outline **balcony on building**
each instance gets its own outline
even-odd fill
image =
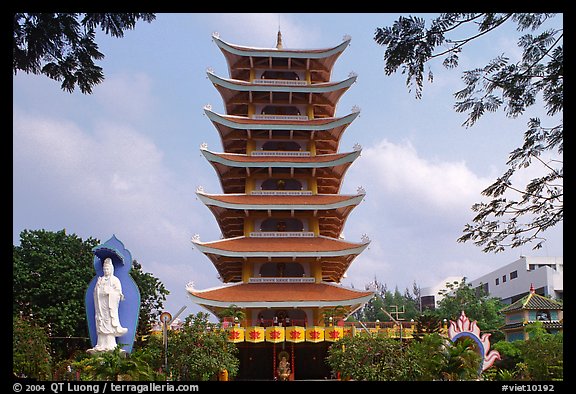
[[[259,120],[278,120],[301,121],[306,121],[309,119],[303,106],[289,105],[265,105],[256,109],[256,113],[252,117],[252,119]],[[275,100],[279,101],[290,102],[290,93],[284,92],[274,93]]]
[[[284,218],[280,219],[276,218],[269,218],[261,221],[259,224],[259,231],[254,231],[249,234],[251,238],[290,238],[301,237],[310,238],[315,236],[314,231],[308,231],[304,223],[299,218]]]
[[[287,178],[269,178],[257,181],[257,190],[253,190],[250,194],[255,195],[270,195],[274,196],[289,195],[310,195],[314,194],[311,190],[307,190],[307,183],[305,179]]]

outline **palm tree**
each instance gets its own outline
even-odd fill
[[[343,318],[347,311],[345,307],[341,305],[339,305],[332,308],[324,309],[323,314],[325,324],[326,326],[329,321],[331,317],[333,321],[334,321],[339,318]]]
[[[219,313],[219,318],[223,319],[227,317],[232,318],[235,322],[244,320],[246,315],[244,311],[241,308],[234,304],[231,304],[229,307],[223,310]]]
[[[447,359],[446,365],[442,374],[445,380],[453,381],[458,380],[475,380],[479,377],[481,357],[473,338],[464,337],[457,340],[447,347],[445,355]]]

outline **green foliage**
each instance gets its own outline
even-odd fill
[[[241,321],[245,319],[245,313],[241,308],[234,304],[231,304],[229,307],[222,310],[219,315],[220,318],[231,318],[235,320]]]
[[[413,336],[417,342],[422,339],[427,334],[439,334],[442,329],[442,320],[434,313],[430,311],[426,311],[415,319],[415,329],[413,333]]]
[[[359,335],[352,337],[346,337],[331,346],[328,352],[327,361],[330,366],[334,371],[338,371],[343,378],[355,380],[376,381],[387,381],[402,380],[404,358],[402,355],[402,344],[392,339],[379,336],[371,336]]]
[[[103,59],[104,55],[99,50],[95,40],[97,28],[114,37],[123,37],[124,31],[135,27],[136,22],[141,19],[149,23],[155,19],[155,15],[148,13],[88,13],[84,14],[72,13],[14,13],[13,29],[13,70],[15,75],[18,71],[36,74],[43,74],[56,81],[62,81],[61,88],[71,93],[78,87],[82,93],[90,94],[94,85],[101,83],[105,79],[101,67],[96,65],[94,61]]]
[[[502,341],[494,344],[493,348],[501,354],[502,360],[496,363],[499,370],[494,380],[521,380],[546,381],[563,380],[563,333],[553,334],[547,333],[541,321],[537,321],[527,325],[526,330],[529,336],[529,340],[519,340],[511,342]]]
[[[332,370],[338,372],[343,379],[370,381],[420,381],[443,380],[477,380],[479,372],[481,357],[476,348],[475,342],[468,337],[453,343],[438,334],[425,334],[420,341],[403,342],[378,335],[363,334],[352,337],[345,337],[331,346],[326,359]]]
[[[388,289],[385,283],[379,282],[375,277],[374,281],[366,285],[366,289],[373,290],[375,293],[373,298],[354,314],[354,318],[360,321],[391,321],[390,317],[383,311],[383,309],[389,312],[396,318],[396,311],[404,312],[398,314],[398,320],[407,320],[416,319],[420,314],[420,309],[419,305],[420,291],[415,282],[411,293],[407,288],[403,294],[396,288],[393,293]]]
[[[409,88],[415,87],[416,97],[421,99],[422,95],[425,67],[428,71],[428,81],[434,81],[430,64],[433,59],[443,58],[443,66],[448,69],[457,68],[460,54],[467,45],[508,23],[515,23],[517,32],[531,31],[520,36],[516,42],[523,56],[514,64],[506,54],[498,54],[485,65],[463,72],[462,80],[466,86],[455,93],[455,111],[468,113],[463,126],[471,127],[485,114],[503,109],[507,117],[514,118],[525,113],[533,105],[541,103],[554,125],[550,127],[543,126],[539,118],[531,117],[524,135],[524,145],[512,151],[507,162],[508,170],[491,185],[482,191],[482,195],[493,199],[489,202],[476,203],[471,207],[476,214],[471,224],[466,224],[457,242],[471,241],[487,252],[497,252],[535,242],[533,249],[541,248],[544,240],[541,233],[563,221],[563,121],[552,117],[563,113],[563,28],[546,28],[546,23],[558,15],[550,13],[444,13],[431,20],[429,28],[424,19],[410,16],[399,18],[391,27],[376,28],[374,40],[385,47],[385,72],[388,76],[401,68]],[[545,174],[519,186],[513,185],[513,175],[537,162]],[[550,152],[552,159],[544,160],[541,154]],[[466,29],[470,27],[477,30],[473,35]]]
[[[446,363],[441,373],[445,381],[446,380],[452,381],[459,380],[475,380],[479,378],[482,355],[481,357],[474,340],[468,337],[464,337],[454,342],[449,346],[447,346]]]
[[[477,288],[472,288],[470,283],[466,283],[466,278],[463,278],[461,282],[446,283],[446,289],[439,291],[445,297],[439,302],[435,313],[439,316],[447,319],[455,321],[459,318],[462,311],[464,311],[466,315],[471,321],[475,320],[483,332],[497,331],[504,324],[504,317],[498,312],[505,306],[498,297],[489,297],[481,287]]]
[[[190,315],[186,318],[182,329],[177,332],[169,331],[168,346],[168,361],[170,373],[174,379],[179,380],[205,381],[215,379],[221,370],[227,370],[230,377],[234,376],[238,373],[239,361],[237,357],[238,350],[234,343],[228,342],[226,331],[210,323],[206,313],[199,312],[195,315]]]
[[[51,378],[51,359],[49,342],[47,334],[44,329],[32,323],[30,320],[13,315],[13,372],[14,376],[30,378],[41,380],[47,380]]]
[[[423,381],[442,380],[442,371],[446,364],[446,353],[447,339],[436,333],[420,335],[419,339],[410,343],[407,349],[412,361],[413,369],[410,375],[410,380]]]
[[[84,241],[74,234],[68,235],[64,230],[53,232],[42,230],[23,230],[20,235],[20,246],[13,246],[13,313],[33,317],[36,324],[50,328],[50,336],[59,337],[85,337],[88,331],[85,312],[84,299],[87,286],[94,275],[92,248],[98,245],[98,240],[90,238]],[[59,342],[54,344],[57,354],[70,352],[65,343]]]
[[[513,343],[519,347],[522,354],[523,362],[526,364],[528,372],[532,380],[537,380],[546,381],[563,379],[563,334],[550,334],[545,331],[541,322],[535,322],[529,324],[527,328],[529,335],[529,339],[525,341],[517,341]]]
[[[23,230],[20,235],[20,246],[13,246],[13,314],[27,316],[38,325],[49,329],[49,336],[53,338],[52,349],[57,359],[66,359],[80,348],[85,350],[89,342],[87,337],[88,331],[85,308],[85,296],[88,285],[95,275],[93,263],[94,257],[92,249],[101,243],[97,239],[91,238],[83,240],[75,234],[66,234],[65,230],[54,232],[43,230]],[[149,334],[149,322],[157,317],[168,292],[160,281],[150,274],[143,272],[142,266],[135,260],[134,265],[130,272],[139,288],[141,299],[141,307],[137,337]]]
[[[158,380],[159,375],[155,372],[145,360],[137,353],[131,355],[121,351],[119,345],[114,351],[106,352],[100,352],[93,355],[88,355],[79,361],[72,363],[73,369],[79,371],[82,380],[94,381],[111,380],[117,381],[120,380]]]

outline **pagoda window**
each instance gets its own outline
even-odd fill
[[[309,320],[306,311],[299,309],[289,308],[291,309],[274,309],[269,308],[261,310],[257,314],[257,319],[252,324],[266,327],[275,325],[280,326],[301,326],[306,327]]]
[[[303,267],[300,263],[290,262],[283,262],[275,263],[271,262],[262,264],[259,271],[260,277],[294,277],[299,278],[305,276],[305,271]]]
[[[301,182],[297,179],[291,178],[285,179],[271,178],[262,182],[261,187],[262,190],[303,190],[303,186]]]
[[[263,79],[289,80],[299,80],[301,79],[299,75],[295,72],[293,71],[283,71],[267,70],[262,73],[260,78]]]
[[[277,141],[274,140],[265,142],[262,146],[262,150],[271,151],[301,151],[302,149],[301,145],[297,142],[293,141],[285,141],[279,140]]]
[[[263,115],[301,115],[301,111],[295,106],[284,106],[272,105],[268,105],[264,107],[263,107],[261,111],[262,116]]]
[[[538,310],[536,313],[536,320],[541,321],[550,321],[551,319],[550,315],[550,311],[546,310]]]
[[[274,218],[270,218],[263,221],[260,226],[260,231],[267,232],[299,232],[304,231],[304,226],[303,222],[299,219],[295,218],[288,218],[282,219]]]

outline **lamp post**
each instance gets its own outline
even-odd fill
[[[163,333],[164,355],[164,367],[167,374],[168,374],[168,338],[167,331],[168,325],[174,321],[187,307],[183,305],[173,318],[169,312],[162,312],[160,316],[160,320],[163,326]]]

